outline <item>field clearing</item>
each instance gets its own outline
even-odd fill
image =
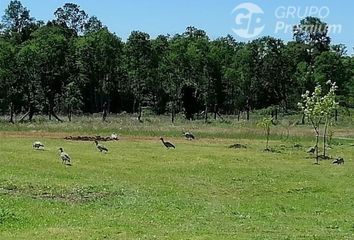
[[[191,142],[176,136],[185,126],[156,128],[154,138],[152,134],[124,135],[120,141],[103,143],[110,149],[109,154],[102,154],[97,151],[93,142],[66,141],[62,139],[69,132],[47,131],[24,132],[8,130],[0,133],[0,239],[354,239],[354,187],[351,183],[354,175],[353,148],[350,141],[337,140],[329,155],[345,157],[346,163],[340,166],[332,165],[330,161],[322,161],[319,167],[305,150],[313,144],[309,137],[284,139],[276,137],[269,143],[276,152],[263,152],[264,140],[255,134],[249,138],[242,135],[236,139],[224,138],[215,133],[211,138],[203,137]],[[62,165],[58,155],[59,146],[72,156],[73,166],[69,167]],[[176,149],[166,150],[158,139],[161,133],[171,133],[166,139],[176,144]],[[45,151],[35,151],[30,146],[37,139],[46,145]],[[246,145],[247,149],[231,149],[227,147],[235,142]],[[203,133],[204,127],[195,125],[194,132]],[[296,149],[293,145],[301,139],[302,147]]]
[[[196,134],[199,138],[222,139],[257,139],[264,134],[264,130],[257,126],[257,122],[264,117],[258,113],[251,114],[251,122],[241,118],[238,122],[235,116],[224,116],[225,121],[210,119],[209,123],[205,125],[204,120],[189,121],[180,116],[176,120],[175,124],[171,124],[170,120],[170,116],[163,115],[159,116],[144,116],[143,123],[139,123],[136,117],[132,115],[126,114],[111,115],[106,122],[102,122],[100,116],[85,116],[75,117],[71,123],[67,121],[60,123],[53,121],[49,121],[45,118],[41,117],[37,117],[33,123],[26,123],[11,124],[5,121],[5,119],[0,120],[0,136],[11,137],[30,137],[35,136],[38,138],[63,138],[66,136],[83,135],[81,134],[94,135],[109,136],[114,132],[125,138],[155,138],[160,136],[164,136],[180,138],[183,131],[191,131]],[[311,126],[307,125],[299,125],[295,123],[301,120],[301,115],[292,115],[290,116],[282,116],[277,125],[272,127],[271,134],[273,139],[286,139],[288,135],[294,141],[299,141],[304,139],[312,140],[314,135]],[[354,123],[354,118],[350,115],[341,117],[339,122],[334,125],[334,138],[348,138],[354,140],[354,130],[352,127]],[[64,115],[60,118],[66,120]],[[286,126],[291,122],[291,126]]]

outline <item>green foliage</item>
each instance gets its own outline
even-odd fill
[[[204,30],[191,26],[182,33],[171,36],[159,35],[156,39],[151,39],[149,33],[133,30],[125,43],[116,34],[109,31],[97,17],[89,15],[76,4],[68,2],[55,11],[55,19],[45,24],[41,21],[36,22],[30,15],[30,11],[17,0],[12,0],[9,4],[1,21],[0,40],[2,48],[0,52],[0,111],[13,117],[17,113],[28,113],[30,122],[34,114],[46,114],[50,117],[62,113],[68,113],[69,99],[80,99],[81,104],[74,104],[79,112],[86,113],[107,112],[118,113],[122,112],[137,113],[140,120],[143,108],[149,108],[158,114],[170,113],[172,122],[177,114],[184,114],[188,120],[203,116],[205,122],[209,122],[211,111],[215,117],[228,114],[239,114],[245,110],[248,117],[252,110],[276,106],[283,112],[296,109],[296,103],[301,100],[300,95],[307,90],[312,91],[318,82],[326,90],[325,82],[329,79],[337,83],[340,89],[337,93],[339,103],[343,106],[350,107],[354,105],[354,57],[346,56],[344,45],[330,45],[330,39],[327,35],[327,24],[316,18],[308,17],[302,20],[294,29],[294,41],[287,42],[271,37],[262,37],[247,43],[237,42],[231,35],[211,40]],[[70,91],[67,86],[75,86],[76,92]],[[313,25],[313,29],[305,27]],[[321,33],[318,29],[325,29]]]

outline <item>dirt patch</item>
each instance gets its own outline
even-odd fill
[[[109,136],[108,137],[96,136],[69,136],[64,138],[65,140],[78,141],[109,141],[115,141],[120,140],[117,138],[113,138]]]
[[[237,143],[236,144],[230,145],[229,148],[236,149],[247,148],[247,146]]]

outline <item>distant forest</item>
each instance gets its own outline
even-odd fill
[[[157,114],[171,114],[173,120],[176,113],[184,114],[187,119],[192,119],[201,111],[207,117],[209,113],[222,114],[237,114],[241,111],[248,112],[255,109],[274,107],[282,111],[298,111],[297,104],[306,90],[313,90],[316,84],[321,84],[325,89],[328,79],[338,84],[338,100],[343,107],[354,107],[354,58],[346,54],[346,46],[331,44],[326,23],[317,18],[307,17],[294,27],[293,41],[287,42],[271,37],[262,37],[246,43],[237,41],[230,35],[213,40],[209,38],[205,31],[192,27],[187,27],[185,32],[173,36],[161,35],[152,40],[146,32],[133,31],[125,42],[112,32],[95,16],[90,16],[76,4],[68,3],[56,10],[54,14],[54,19],[46,23],[31,16],[29,10],[19,1],[15,0],[10,2],[1,20],[0,27],[0,113],[10,116],[10,121],[15,121],[14,116],[20,116],[17,120],[31,120],[36,115],[44,115],[61,120],[58,116],[66,115],[71,119],[72,114],[113,113],[135,113],[140,117],[143,108]],[[324,31],[315,32],[310,29],[320,29]],[[321,27],[308,28],[309,24]]]

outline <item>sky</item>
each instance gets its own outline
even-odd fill
[[[205,30],[211,39],[231,34],[238,41],[248,41],[261,36],[272,36],[287,41],[292,39],[291,26],[298,23],[304,16],[311,15],[318,17],[332,27],[330,35],[334,44],[346,44],[349,54],[353,54],[354,42],[354,31],[352,14],[354,10],[354,2],[343,0],[248,0],[244,1],[236,0],[99,0],[21,0],[22,4],[30,10],[32,16],[39,20],[47,21],[53,19],[55,10],[68,2],[77,3],[87,14],[96,16],[110,29],[125,41],[133,29],[147,32],[153,38],[160,34],[170,34],[183,33],[187,26],[193,26]],[[2,16],[10,0],[0,0],[0,11]]]

